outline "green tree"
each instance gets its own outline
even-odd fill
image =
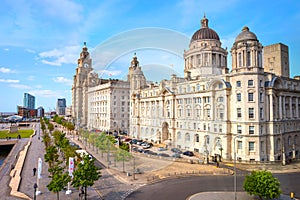
[[[279,180],[277,178],[273,177],[272,173],[267,171],[252,171],[251,174],[246,176],[244,182],[243,187],[246,192],[251,195],[255,195],[259,197],[261,199],[272,199],[277,198],[279,197],[281,193]]]
[[[60,166],[61,162],[57,162],[52,168],[49,168],[49,171],[51,175],[50,178],[52,178],[50,182],[47,186],[47,188],[51,191],[56,193],[57,195],[57,200],[59,200],[59,192],[62,190],[66,189],[67,184],[71,181],[71,178],[67,172],[64,172],[64,167]]]
[[[123,172],[125,172],[125,161],[129,161],[128,160],[133,157],[130,153],[130,152],[127,151],[120,148],[119,148],[114,152],[115,160],[116,161],[122,161],[123,168]]]
[[[46,162],[48,162],[50,170],[53,167],[58,160],[59,158],[58,151],[56,147],[57,146],[50,146],[46,148],[46,154],[44,154],[45,163]]]
[[[73,172],[73,176],[72,185],[73,186],[77,188],[82,187],[85,189],[85,200],[86,200],[87,196],[87,187],[95,185],[94,184],[94,182],[98,180],[101,176],[101,174],[99,170],[94,164],[95,159],[94,158],[90,159],[89,155],[85,155],[83,158],[83,161],[78,163],[76,170]]]
[[[54,129],[54,125],[51,123],[48,124],[48,128],[50,132],[51,133]]]

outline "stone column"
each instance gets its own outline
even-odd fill
[[[282,111],[283,115],[283,119],[287,118],[286,117],[285,103],[285,98],[287,97],[283,96],[282,95],[283,99],[282,107],[283,109],[282,108],[283,113]]]
[[[270,121],[274,121],[274,116],[273,112],[274,114],[273,109],[273,96],[271,93],[269,96],[270,110],[270,116],[269,114],[270,118]]]
[[[289,108],[290,115],[290,119],[292,119],[293,115],[292,110],[292,96],[290,96],[289,106],[290,110]]]
[[[283,116],[281,115],[283,114],[282,111],[282,97],[280,94],[279,99],[279,118],[281,121]]]
[[[296,118],[299,119],[299,107],[298,106],[299,102],[299,98],[297,96],[296,98]]]

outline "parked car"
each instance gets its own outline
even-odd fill
[[[137,140],[136,144],[139,145],[140,145],[144,142],[141,140]]]
[[[173,153],[182,154],[182,151],[180,149],[176,148],[172,148],[171,150]]]
[[[179,153],[175,153],[171,156],[174,158],[181,158],[181,155]]]
[[[191,156],[189,157],[194,156],[194,153],[191,151],[186,151],[182,153],[184,154],[182,155]]]
[[[166,151],[167,149],[163,147],[159,147],[158,150],[159,151]]]
[[[138,140],[137,139],[133,139],[129,142],[132,144],[136,144]]]
[[[158,156],[165,157],[170,157],[170,155],[165,153],[159,153]]]

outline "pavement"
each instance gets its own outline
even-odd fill
[[[138,153],[133,153],[134,159],[124,162],[116,162],[113,158],[112,153],[109,154],[100,152],[97,149],[81,140],[76,136],[70,135],[69,139],[78,144],[85,149],[107,167],[101,170],[102,176],[100,182],[96,182],[94,187],[88,188],[88,199],[94,200],[101,199],[109,200],[124,199],[132,192],[142,186],[168,178],[173,178],[185,176],[218,175],[232,175],[232,171],[225,168],[219,168],[214,165],[192,164],[197,160],[185,159],[174,160],[173,158],[167,159],[158,158],[155,156],[145,155]],[[56,194],[49,191],[46,186],[50,181],[47,163],[43,162],[42,173],[42,178],[40,179],[33,175],[33,168],[37,168],[38,158],[43,158],[45,152],[44,143],[37,137],[41,134],[38,130],[30,139],[23,139],[19,140],[10,153],[0,171],[0,178],[1,184],[0,191],[1,199],[33,199],[35,193],[33,187],[36,182],[39,186],[37,190],[41,192],[36,198],[48,200],[56,199]],[[190,200],[207,199],[220,199],[218,200],[232,199],[234,193],[230,192],[211,192],[195,194],[189,198]],[[267,166],[268,170],[274,169],[281,172],[289,172],[300,171],[300,163],[283,166],[280,168],[271,166]],[[78,199],[79,191],[75,188],[71,188],[72,193],[67,195],[64,190],[59,193],[61,199]],[[238,192],[238,199],[245,200],[251,200],[255,198],[248,195],[244,192]],[[110,179],[109,185],[107,182],[111,174],[119,181]],[[290,199],[288,196],[284,195],[279,199],[283,200]],[[255,166],[248,165],[247,169],[255,169]],[[138,174],[132,172],[134,171],[139,172]],[[260,165],[257,167],[264,167]],[[14,169],[10,169],[14,166]]]

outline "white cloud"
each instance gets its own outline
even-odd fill
[[[0,79],[0,82],[5,83],[19,83],[19,80],[7,79]]]
[[[31,87],[27,85],[19,84],[10,84],[9,87],[20,89],[31,89]]]
[[[67,85],[72,85],[72,80],[62,77],[57,77],[53,79],[55,83],[56,82],[59,83],[63,83]]]
[[[80,46],[78,45],[74,46],[67,46],[60,49],[54,49],[52,50],[39,53],[39,57],[41,58],[41,62],[48,65],[56,66],[60,66],[63,64],[76,64],[77,59],[80,51]]]
[[[28,92],[32,94],[35,96],[37,96],[49,98],[56,98],[60,96],[61,96],[59,92],[50,90],[32,90]]]
[[[28,49],[25,49],[25,51],[31,53],[35,54],[36,52],[34,50],[30,49],[26,48]]]
[[[8,68],[1,67],[0,70],[1,73],[15,73],[15,71]]]
[[[4,51],[9,51],[9,48],[5,48]]]

